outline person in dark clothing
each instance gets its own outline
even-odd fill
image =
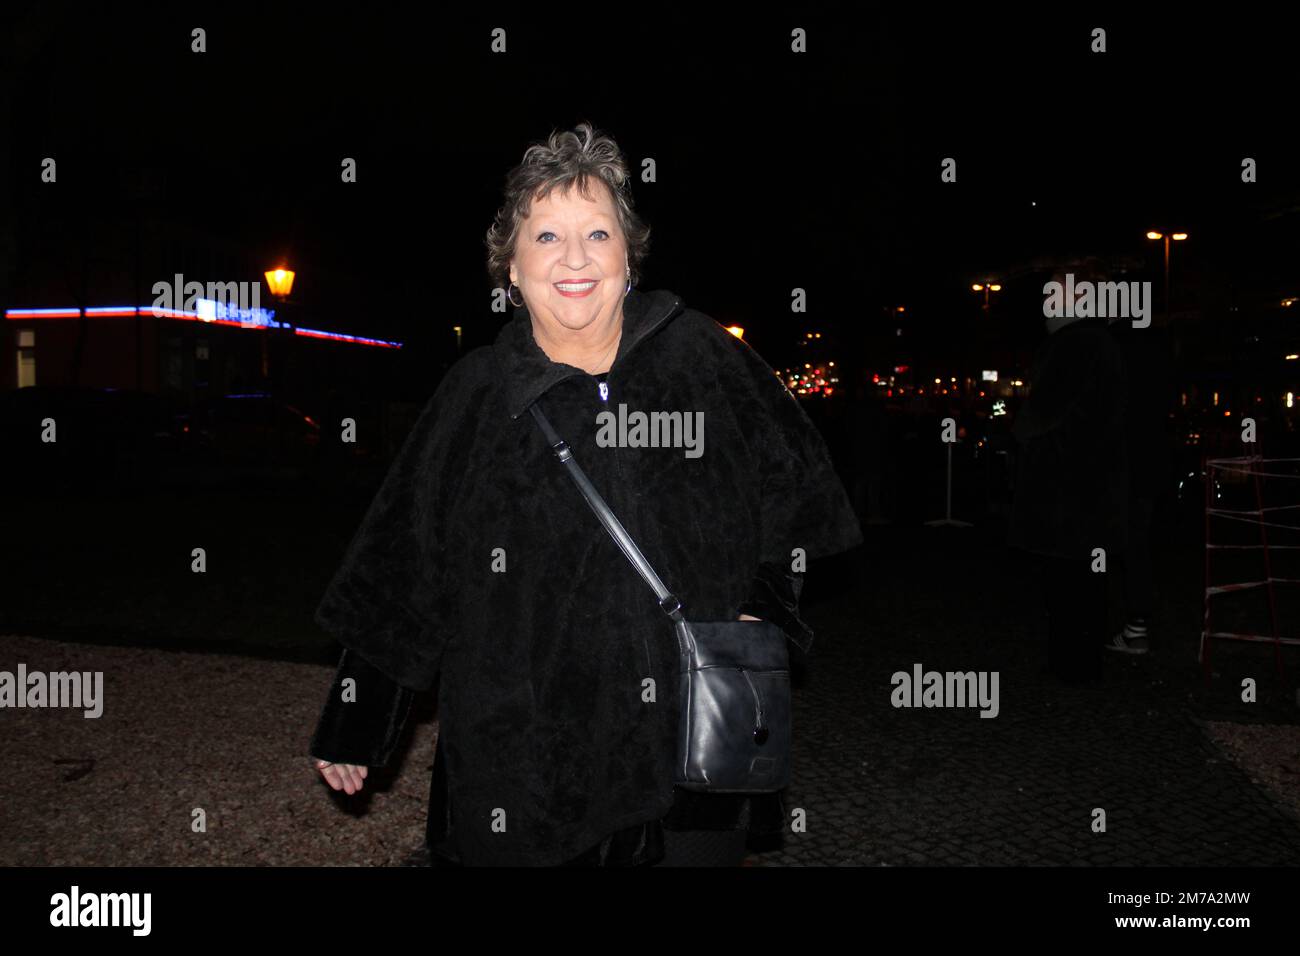
[[[861,545],[862,532],[824,442],[797,399],[751,347],[668,291],[633,290],[650,233],[632,211],[628,170],[616,144],[585,125],[532,146],[506,181],[506,200],[488,237],[489,271],[516,309],[492,345],[473,349],[454,364],[420,413],[314,615],[345,648],[309,750],[327,783],[352,794],[394,753],[415,694],[436,689],[439,721],[426,839],[438,865],[593,866],[739,864],[749,840],[783,833],[788,824],[780,792],[740,794],[689,791],[674,784],[680,702],[678,649],[671,620],[588,506],[528,411],[536,402],[691,621],[769,621],[805,652],[813,636],[798,608],[806,561]],[[649,414],[667,410],[704,423],[686,448],[636,440],[604,441],[598,415],[628,411]]]
[[[1097,547],[1104,550],[1107,563],[1124,549],[1127,535],[1127,472],[1124,427],[1124,381],[1121,354],[1103,319],[1062,316],[1047,319],[1048,336],[1032,361],[1030,395],[1021,406],[1012,430],[1019,445],[1016,490],[1007,543],[1032,555],[1047,613],[1047,672],[1070,683],[1099,679],[1107,613],[1105,575],[1095,570]]]
[[[1150,619],[1154,602],[1152,540],[1152,523],[1155,506],[1168,478],[1170,447],[1168,420],[1174,393],[1173,356],[1166,330],[1158,327],[1134,328],[1130,321],[1113,321],[1110,328],[1120,347],[1125,366],[1126,394],[1125,432],[1128,467],[1128,547],[1123,556],[1122,590],[1126,620],[1124,626],[1106,640],[1106,648],[1121,653],[1146,654],[1150,647]]]
[[[888,524],[891,507],[889,495],[889,480],[894,456],[890,454],[890,419],[881,389],[873,384],[859,381],[853,388],[853,424],[846,438],[852,478],[852,498],[856,512],[867,525]]]

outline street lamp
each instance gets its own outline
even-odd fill
[[[990,315],[991,303],[990,298],[990,294],[1002,291],[1002,285],[990,278],[972,285],[972,291],[977,292],[983,292],[984,296],[984,301],[982,307],[986,320]],[[982,334],[989,335],[989,330],[985,328]],[[1012,364],[1015,365],[1014,344],[1013,347],[1013,360]]]
[[[990,299],[989,297],[991,292],[999,292],[1003,289],[1000,284],[986,280],[984,283],[976,283],[972,285],[972,290],[976,292],[984,291],[984,296],[983,311],[988,312],[990,308]]]
[[[1170,239],[1180,241],[1188,239],[1188,234],[1183,232],[1172,233],[1153,231],[1146,233],[1146,238],[1153,241],[1164,240],[1164,276],[1165,298],[1165,318],[1168,323],[1170,311],[1169,291],[1170,285]]]
[[[280,303],[282,312],[292,288],[296,273],[290,270],[280,266],[264,273],[270,293]],[[269,343],[268,338],[273,329],[269,327],[263,331],[262,340],[262,375],[264,380],[269,380]]]
[[[268,287],[273,297],[282,300],[286,300],[291,291],[296,273],[281,267],[265,272]]]

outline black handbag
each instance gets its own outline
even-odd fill
[[[789,660],[785,633],[772,621],[686,621],[677,598],[670,593],[576,462],[567,444],[557,435],[536,403],[529,407],[552,448],[607,531],[653,591],[659,605],[673,621],[680,654],[679,686],[681,703],[674,784],[688,790],[727,793],[768,793],[788,787],[792,728]]]

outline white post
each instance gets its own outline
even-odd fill
[[[971,523],[952,519],[952,455],[954,442],[947,442],[946,509],[946,518],[924,522],[928,526],[939,526],[970,527]]]

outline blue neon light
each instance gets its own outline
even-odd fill
[[[307,328],[299,326],[297,331],[307,334],[312,334],[359,343],[402,347],[400,342],[350,335],[342,333]]]
[[[195,300],[196,313],[201,320],[210,321],[220,320],[229,321],[237,321],[244,327],[282,328],[284,324],[274,321],[275,311],[257,308],[245,309],[219,301],[199,298]]]
[[[402,349],[404,344],[399,341],[386,340],[337,332],[299,327],[295,329],[290,324],[275,321],[276,311],[258,308],[242,309],[214,300],[196,299],[197,312],[151,305],[146,306],[88,307],[83,311],[80,307],[7,309],[3,312],[6,319],[20,319],[50,317],[71,318],[80,316],[149,315],[159,318],[198,319],[202,321],[222,320],[228,323],[237,323],[246,328],[278,328],[291,329],[303,335],[344,342]]]

